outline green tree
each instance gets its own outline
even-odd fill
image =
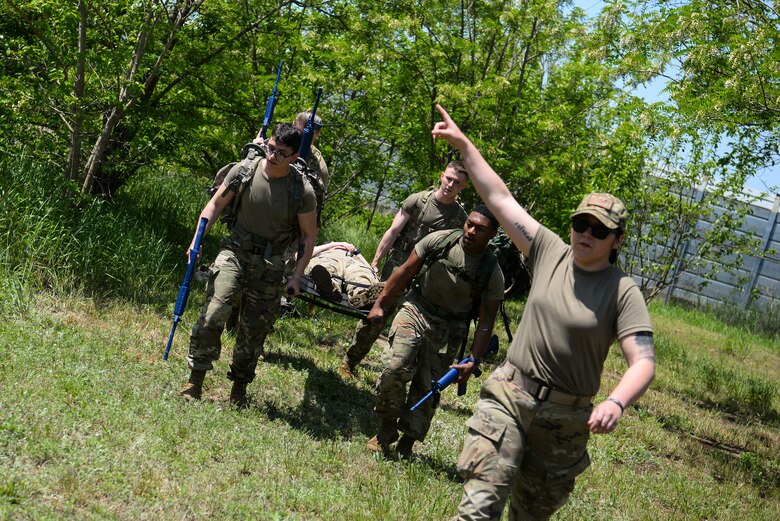
[[[745,182],[761,168],[775,161],[777,154],[777,79],[776,64],[777,13],[763,3],[693,2],[618,2],[609,4],[600,15],[594,33],[594,55],[614,70],[627,90],[652,80],[665,82],[670,101],[647,104],[635,114],[645,139],[645,160],[640,166],[641,175],[628,199],[634,201],[637,211],[631,227],[626,270],[640,278],[645,297],[651,299],[676,282],[683,271],[699,277],[700,285],[707,285],[719,272],[738,276],[743,256],[755,253],[757,238],[736,233],[749,212],[749,204],[756,196],[743,195]]]
[[[218,129],[227,119],[232,132],[248,119],[255,119],[254,110],[259,104],[251,76],[258,73],[257,61],[235,59],[231,52],[253,50],[247,42],[252,33],[266,26],[286,3],[258,2],[240,4],[195,0],[130,2],[123,0],[104,2],[49,0],[21,3],[11,0],[0,7],[3,29],[3,55],[7,58],[2,84],[2,112],[14,115],[5,126],[10,132],[4,143],[8,150],[29,144],[34,153],[57,164],[88,193],[112,193],[140,166],[166,159],[186,164],[206,126],[224,138],[227,133]],[[237,90],[235,79],[244,74],[245,79]],[[222,104],[225,98],[235,103]]]

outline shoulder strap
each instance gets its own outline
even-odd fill
[[[287,186],[288,188],[288,214],[292,222],[296,222],[294,220],[298,212],[303,207],[304,184],[303,175],[298,168],[292,167],[289,174]]]
[[[450,232],[450,233],[438,238],[432,249],[427,253],[423,259],[423,263],[421,268],[413,280],[412,287],[419,290],[425,274],[431,265],[436,261],[444,258],[452,247],[460,238],[463,234],[462,230],[457,229]]]
[[[246,188],[252,180],[258,165],[261,159],[265,158],[265,151],[261,146],[251,143],[244,146],[242,150],[246,155],[239,165],[239,170],[237,174],[231,181],[223,193],[223,197],[230,191],[235,191],[235,196],[230,204],[223,212],[222,219],[231,231],[235,222],[242,196]]]
[[[476,277],[476,281],[472,286],[472,299],[477,302],[481,300],[482,294],[487,287],[490,279],[494,270],[498,264],[497,256],[488,248],[485,251],[483,259],[479,266]]]
[[[416,242],[423,236],[427,235],[431,230],[422,233],[422,221],[431,200],[434,198],[435,188],[431,187],[420,196],[416,201],[409,220],[405,224],[392,246],[408,253]]]
[[[422,218],[425,214],[428,207],[429,202],[433,197],[435,192],[435,188],[431,188],[427,191],[418,199],[414,209],[415,210],[410,221],[415,221],[419,224],[422,220]]]

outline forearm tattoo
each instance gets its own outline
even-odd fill
[[[651,359],[654,363],[655,361],[654,347],[652,333],[648,332],[640,332],[635,335],[635,342],[638,348],[639,348],[638,359]]]
[[[517,230],[522,234],[527,241],[532,242],[534,237],[529,233],[525,226],[515,221],[514,225]]]

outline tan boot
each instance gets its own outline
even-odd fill
[[[354,378],[354,371],[355,367],[351,365],[347,359],[344,359],[341,364],[339,368],[339,373],[342,378],[348,380]]]
[[[187,402],[194,400],[200,400],[202,395],[202,388],[204,379],[206,374],[206,370],[194,370],[193,368],[188,382],[178,394]]]
[[[379,432],[367,443],[367,448],[374,452],[382,452],[385,454],[390,454],[391,450],[390,445],[398,439],[399,435],[397,429],[397,422],[389,420],[382,420]]]
[[[319,295],[329,301],[339,303],[342,301],[342,296],[340,291],[334,284],[331,275],[325,267],[319,264],[313,266],[310,272],[316,288]]]
[[[242,381],[234,381],[231,391],[229,401],[230,399],[230,404],[236,406],[240,410],[248,408],[248,400],[246,396],[246,391],[247,383]]]

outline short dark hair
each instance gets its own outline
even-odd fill
[[[497,230],[499,226],[499,222],[485,204],[479,204],[471,211],[481,214],[486,217],[489,221],[492,229]]]
[[[293,149],[294,152],[298,152],[301,145],[303,134],[301,130],[288,123],[280,123],[272,130],[272,136],[277,144],[285,145]]]
[[[445,168],[445,172],[449,168],[453,169],[456,174],[462,175],[469,179],[469,175],[467,169],[462,161],[450,161]]]

